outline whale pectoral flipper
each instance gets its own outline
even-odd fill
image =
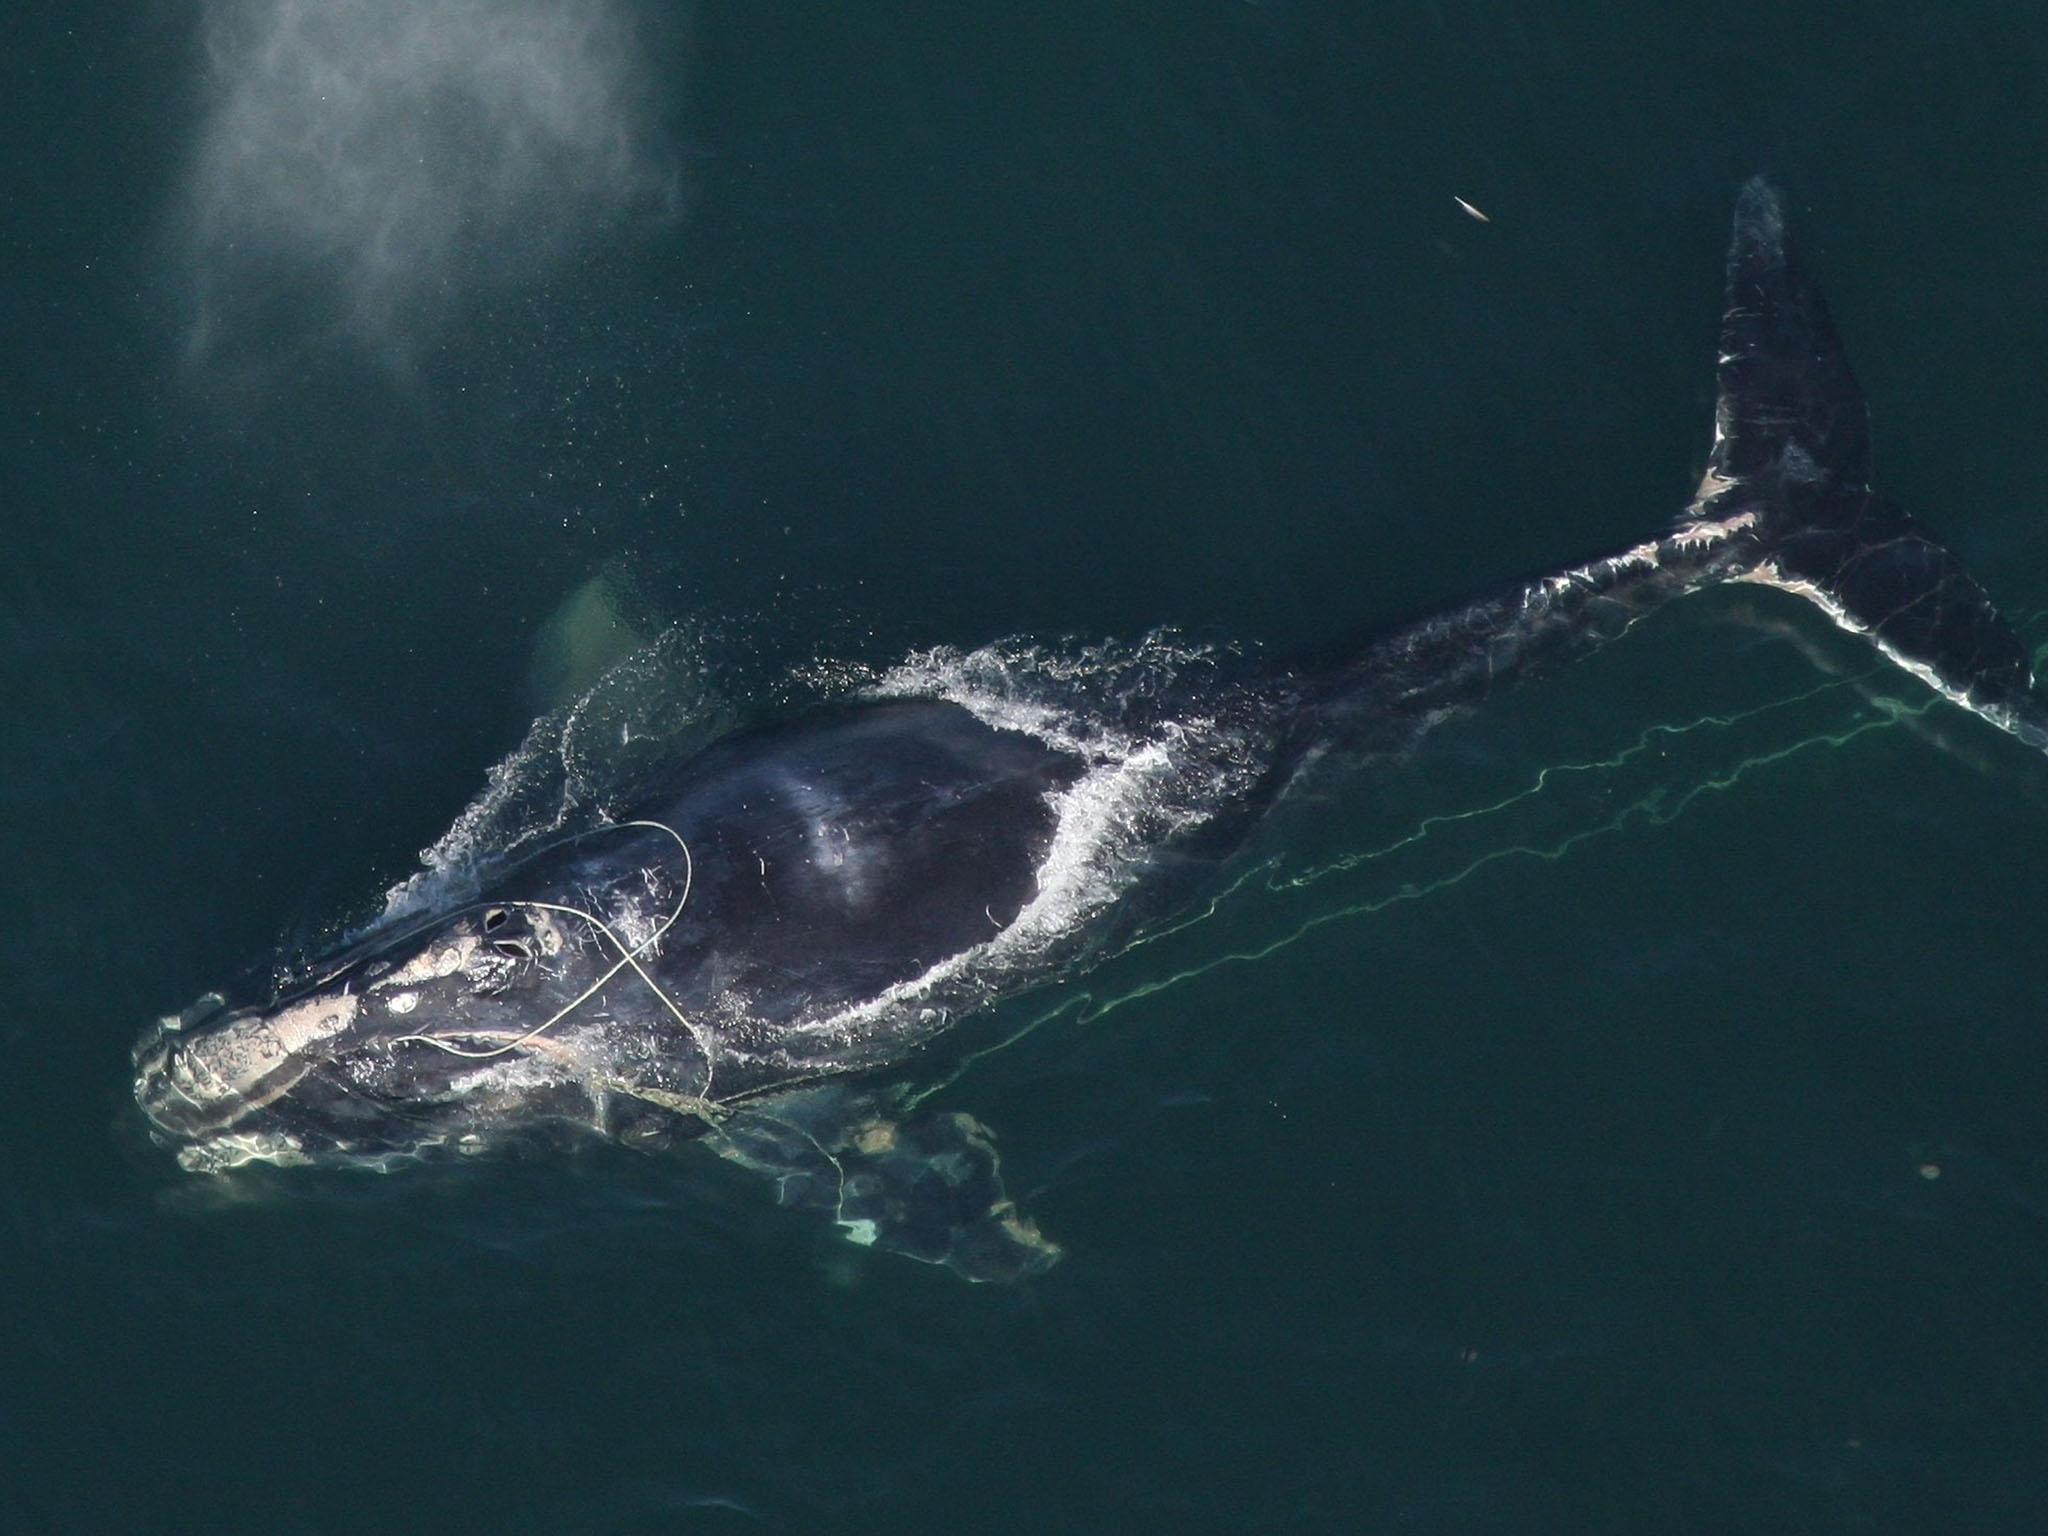
[[[1051,1268],[1062,1251],[1016,1210],[1005,1191],[994,1141],[988,1129],[966,1114],[918,1108],[897,1118],[898,1092],[828,1084],[728,1109],[705,1139],[715,1152],[774,1180],[783,1206],[824,1212],[855,1242],[950,1268],[972,1281],[1010,1281]]]

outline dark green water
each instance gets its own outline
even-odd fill
[[[1169,939],[979,1025],[977,1043],[1054,1015],[947,1092],[1000,1133],[1012,1184],[1069,1257],[1045,1279],[1005,1291],[844,1245],[723,1164],[619,1152],[374,1179],[282,1174],[207,1196],[134,1123],[126,1052],[141,1026],[402,879],[534,718],[536,648],[570,594],[606,571],[638,626],[693,625],[712,688],[746,705],[793,667],[1027,632],[1134,636],[1162,623],[1284,650],[1647,534],[1682,504],[1705,456],[1721,250],[1733,187],[1759,167],[1782,178],[1873,401],[1883,487],[1939,527],[2016,620],[2048,610],[2039,444],[2048,433],[2043,16],[2023,5],[1315,5],[1302,0],[1045,7],[543,4],[245,3],[203,8],[42,7],[15,17],[0,62],[11,133],[0,235],[0,514],[4,520],[0,1203],[0,1526],[10,1531],[2038,1531],[2048,1519],[2048,1044],[2040,1030],[2048,764],[1882,672],[1795,603],[1712,596],[1428,744],[1411,764],[1274,829],[1275,875]]]

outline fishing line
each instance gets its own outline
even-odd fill
[[[1571,775],[1612,773],[1667,742],[1708,728],[1726,730],[1766,714],[1806,702],[1834,690],[1852,686],[1884,670],[1875,668],[1851,677],[1832,680],[1766,703],[1726,714],[1710,714],[1677,724],[1659,723],[1646,728],[1633,743],[1603,758],[1541,767],[1531,784],[1492,803],[1462,811],[1431,815],[1422,820],[1414,830],[1379,848],[1354,852],[1287,878],[1268,880],[1270,890],[1305,886],[1387,857],[1431,837],[1440,828],[1489,817],[1544,794],[1553,782]]]
[[[630,967],[667,1008],[705,1055],[708,1072],[712,1056],[704,1040],[670,995],[640,963],[639,955],[659,942],[679,918],[689,898],[694,879],[694,862],[686,842],[670,826],[650,820],[633,820],[614,824],[619,828],[637,827],[661,831],[677,842],[685,863],[685,880],[676,906],[661,924],[637,944],[629,946],[604,919],[588,911],[558,903],[524,899],[508,899],[475,904],[471,909],[506,907],[557,912],[584,920],[607,938],[620,953],[620,959],[576,997],[548,1019],[503,1044],[480,1050],[465,1049],[433,1035],[415,1034],[396,1037],[390,1044],[421,1043],[461,1058],[475,1060],[490,1059],[522,1047],[556,1026],[594,997],[622,971]]]
[[[1706,775],[1673,797],[1661,787],[1551,845],[1507,844],[1482,852],[1452,872],[1431,880],[1405,882],[1385,895],[1312,914],[1278,937],[1246,949],[1229,951],[1105,997],[1087,990],[1068,997],[995,1042],[966,1054],[946,1074],[912,1093],[905,1105],[913,1108],[953,1083],[975,1062],[1008,1048],[1053,1020],[1071,1014],[1083,1025],[1092,1024],[1121,1008],[1224,967],[1263,961],[1332,922],[1369,916],[1449,890],[1496,863],[1521,857],[1557,863],[1584,842],[1617,832],[1639,820],[1655,828],[1670,824],[1704,795],[1729,791],[1748,775],[1816,747],[1841,748],[1857,738],[1930,712],[1940,700],[1930,697],[1916,704],[1879,700],[1876,717],[1742,758],[1731,768]],[[1752,719],[1857,683],[1882,668],[1832,681],[1745,710],[1648,727],[1633,743],[1604,758],[1545,766],[1526,787],[1492,803],[1425,818],[1411,831],[1382,846],[1350,854],[1290,875],[1277,855],[1248,867],[1198,910],[1139,936],[1101,957],[1105,964],[1215,917],[1247,887],[1280,895],[1376,862],[1430,838],[1440,827],[1493,817],[1545,793],[1564,775],[1612,773],[1667,741],[1708,729],[1729,730]]]
[[[1746,757],[1726,771],[1709,776],[1667,803],[1662,788],[1626,806],[1607,820],[1573,833],[1550,847],[1518,845],[1494,849],[1447,876],[1425,883],[1406,883],[1387,895],[1312,915],[1278,937],[1255,947],[1221,954],[1196,965],[1138,985],[1098,1004],[1089,998],[1080,1017],[1089,1025],[1120,1008],[1224,967],[1262,961],[1308,937],[1314,931],[1334,922],[1376,915],[1401,903],[1420,900],[1454,887],[1498,861],[1522,857],[1558,863],[1580,844],[1619,831],[1639,818],[1654,827],[1668,826],[1704,795],[1729,791],[1748,775],[1816,747],[1840,749],[1856,739],[1929,712],[1942,701],[1935,696],[1916,704],[1881,704],[1879,716],[1831,733],[1818,733],[1770,751]],[[1269,883],[1267,889],[1279,891],[1299,882]]]

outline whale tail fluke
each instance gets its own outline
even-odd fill
[[[1674,599],[1734,580],[1776,587],[1804,598],[1946,698],[2048,752],[2048,710],[2034,694],[2029,652],[1961,562],[1916,519],[1871,489],[1871,441],[1866,404],[1821,291],[1788,236],[1782,200],[1768,181],[1757,177],[1739,194],[1729,252],[1713,443],[1698,491],[1672,528],[1637,545],[1500,590],[1444,613],[1349,643],[1309,670],[1311,709],[1298,733],[1304,763],[1326,746],[1395,752],[1438,719],[1477,705],[1505,686],[1587,656]]]
[[[1779,193],[1761,176],[1742,188],[1729,253],[1714,443],[1698,496],[1678,532],[1746,523],[1758,557],[1738,578],[1776,586],[1807,598],[1948,698],[2036,745],[2048,747],[2048,721],[2031,695],[2032,671],[2026,649],[1958,559],[1903,509],[1872,491],[1867,407],[1824,299],[1788,237]]]

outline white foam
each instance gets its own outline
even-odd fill
[[[974,974],[1009,970],[1045,954],[1118,897],[1136,875],[1132,854],[1146,842],[1147,812],[1158,804],[1161,782],[1175,770],[1167,748],[1156,744],[1138,749],[1125,759],[1090,771],[1072,787],[1051,797],[1058,821],[1046,857],[1037,872],[1037,893],[1014,920],[984,943],[948,956],[918,976],[891,986],[868,1001],[791,1029],[791,1033],[845,1040],[857,1039],[871,1021],[893,1018],[949,983]],[[933,1029],[945,1023],[945,1012],[935,1011],[919,1021]]]
[[[877,697],[928,697],[956,703],[993,728],[1015,731],[1088,758],[1127,755],[1131,745],[1097,720],[1076,719],[1069,704],[1065,709],[1033,696],[1019,684],[1026,678],[1044,679],[1062,671],[1041,648],[1011,644],[990,645],[968,653],[944,646],[914,653],[866,691]]]
[[[487,771],[485,787],[433,844],[420,852],[421,870],[387,890],[378,924],[466,899],[479,887],[481,869],[562,826],[572,809],[566,785],[548,794],[536,792],[561,780],[563,711],[536,720],[517,749]]]
[[[906,1014],[918,1034],[944,1028],[961,993],[963,1002],[1050,957],[1134,883],[1143,855],[1167,838],[1205,819],[1241,785],[1252,758],[1222,750],[1214,720],[1169,710],[1149,732],[1133,727],[1123,713],[1130,700],[1175,686],[1187,669],[1214,663],[1215,652],[1157,633],[1133,645],[1104,645],[1063,652],[1024,642],[1004,642],[967,652],[942,647],[915,653],[866,691],[873,697],[927,697],[953,702],[994,728],[1021,732],[1091,764],[1075,784],[1048,797],[1057,820],[1046,855],[1036,873],[1036,895],[1013,920],[978,946],[959,952],[858,1005],[795,1027],[791,1033],[854,1043],[886,1021],[891,1041],[900,1044]]]
[[[1093,759],[1125,758],[1144,743],[1142,735],[1124,728],[1119,720],[1132,699],[1170,687],[1188,670],[1213,666],[1220,653],[1161,630],[1132,643],[1103,643],[1065,651],[1023,640],[1000,641],[968,652],[943,646],[913,653],[864,691],[874,697],[930,697],[956,703],[993,727],[1021,732],[1063,750]],[[1198,730],[1205,722],[1195,718],[1182,724]]]
[[[1074,783],[1049,795],[1055,826],[1029,903],[981,944],[943,959],[924,972],[850,1008],[792,1027],[791,1034],[852,1044],[864,1038],[933,1032],[1011,978],[1050,958],[1135,881],[1141,859],[1165,839],[1207,818],[1256,772],[1257,754],[1231,743],[1214,720],[1186,708],[1187,673],[1214,667],[1218,653],[1164,633],[1136,642],[1064,649],[1015,640],[966,651],[943,647],[914,653],[860,692],[871,698],[931,698],[955,703],[993,728],[1023,733],[1086,764]],[[426,868],[388,893],[386,919],[471,897],[483,879],[538,842],[584,820],[600,820],[611,759],[583,760],[576,743],[616,744],[616,733],[580,728],[615,675],[574,705],[538,721],[518,748],[491,771],[484,791],[422,858]],[[677,657],[648,654],[630,665],[630,692],[676,687]],[[681,752],[673,726],[633,745]],[[734,1000],[737,1011],[717,1032],[729,1038],[747,1030],[744,1000]],[[641,911],[614,914],[630,944],[641,936]],[[702,688],[700,667],[686,672]]]
[[[679,625],[613,666],[578,698],[536,720],[518,746],[487,773],[485,786],[438,840],[420,853],[422,870],[387,890],[378,923],[470,899],[491,874],[553,837],[601,825],[614,810],[609,792],[632,778],[635,763],[684,757],[728,729],[734,708],[708,683],[701,636]]]

